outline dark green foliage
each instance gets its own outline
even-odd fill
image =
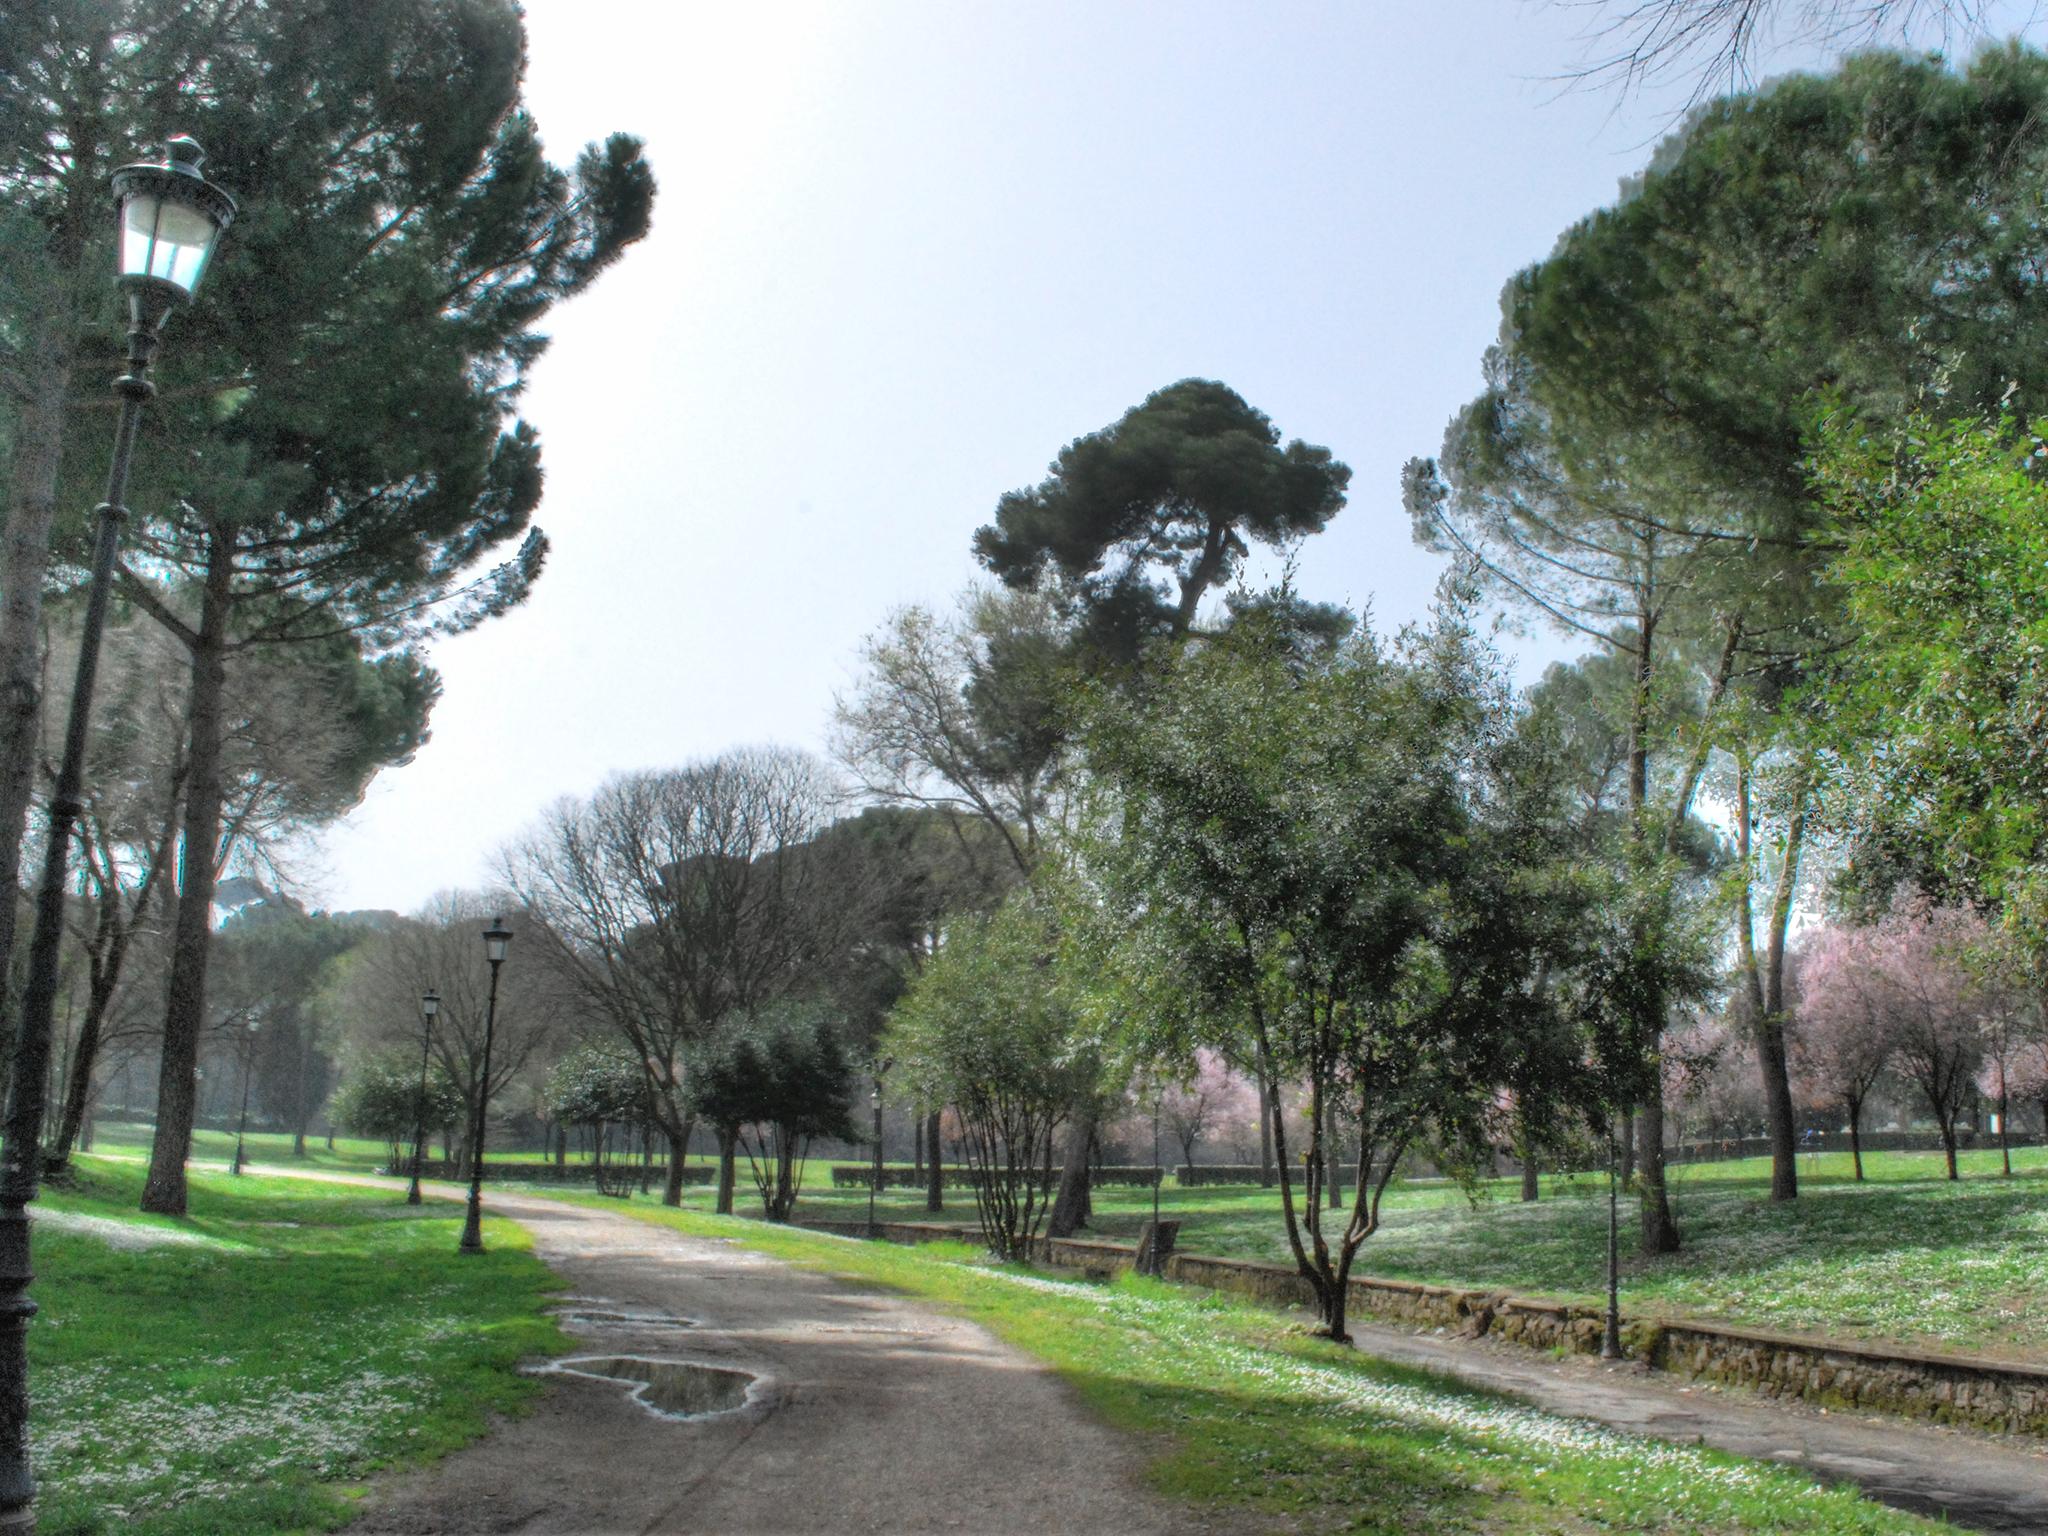
[[[1230,579],[1253,541],[1277,545],[1321,530],[1343,505],[1350,472],[1326,450],[1296,440],[1285,445],[1269,419],[1220,382],[1190,378],[1156,392],[1112,426],[1069,443],[1038,487],[1009,493],[999,502],[994,522],[976,531],[975,554],[1007,585],[1024,589],[1052,573],[1074,595],[1091,648],[1111,658],[1128,658],[1156,635],[1186,633],[1205,594]]]
[[[337,1125],[359,1135],[381,1139],[395,1147],[411,1141],[416,1128],[422,1125],[430,1131],[453,1125],[464,1114],[464,1101],[458,1088],[439,1070],[428,1071],[424,1098],[420,1091],[421,1078],[418,1062],[408,1063],[395,1059],[362,1063],[350,1069],[328,1105],[329,1116]]]
[[[839,1034],[820,1012],[801,1004],[786,1004],[727,1019],[692,1055],[688,1079],[691,1110],[725,1134],[736,1135],[745,1150],[769,1220],[787,1220],[800,1193],[804,1160],[810,1141],[819,1136],[848,1141],[860,1137],[848,1112],[854,1074]]]
[[[567,1053],[550,1072],[541,1099],[549,1117],[560,1124],[594,1126],[609,1122],[646,1123],[652,1119],[650,1096],[643,1068],[614,1049],[584,1046]]]
[[[1515,1077],[1526,1037],[1561,1032],[1555,1010],[1580,932],[1575,919],[1599,892],[1568,861],[1578,850],[1561,759],[1541,735],[1517,733],[1491,657],[1476,641],[1454,599],[1434,627],[1385,641],[1363,631],[1336,647],[1304,643],[1276,605],[1174,662],[1149,700],[1105,699],[1089,737],[1090,759],[1115,789],[1090,856],[1113,922],[1128,925],[1121,971],[1134,979],[1125,1008],[1149,1049],[1180,1060],[1201,1043],[1249,1065],[1269,1099],[1305,1082],[1309,1095],[1306,1198],[1282,1186],[1282,1207],[1290,1248],[1333,1334],[1344,1337],[1346,1282],[1355,1254],[1379,1224],[1381,1195],[1405,1150],[1427,1138],[1446,1159],[1480,1146],[1498,1085]],[[1359,1137],[1361,1173],[1340,1232],[1325,1233],[1321,1199],[1331,1110]],[[1531,1096],[1551,1094],[1580,1058],[1573,1041],[1552,1068],[1519,1084]],[[1291,1162],[1284,1125],[1274,1132],[1279,1161]]]
[[[1938,422],[1915,414],[1897,431],[1874,430],[1844,413],[1827,418],[1816,463],[1818,483],[1836,514],[1845,544],[1830,570],[1863,632],[1834,696],[1837,737],[1855,773],[1842,819],[1862,832],[1861,857],[1849,867],[1850,888],[1870,910],[1882,908],[1898,882],[1993,899],[2038,943],[2048,936],[2048,886],[2040,873],[2048,834],[2048,777],[2040,757],[2041,717],[2048,698],[2042,647],[2048,631],[2048,494],[2038,469],[2048,440],[2048,421],[2025,430],[2015,420]]]
[[[1005,1259],[1027,1259],[1048,1211],[1055,1133],[1076,1104],[1088,1101],[1098,1086],[1075,1007],[1077,978],[1062,977],[1056,919],[1042,891],[1027,885],[991,915],[957,918],[948,928],[947,939],[894,1012],[886,1042],[915,1091],[928,1103],[951,1105],[973,1181],[981,1230],[991,1251]]]

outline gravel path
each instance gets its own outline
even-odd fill
[[[492,1192],[488,1209],[526,1225],[540,1255],[572,1288],[568,1308],[640,1320],[567,1322],[587,1347],[568,1359],[649,1356],[736,1368],[759,1376],[744,1408],[687,1422],[653,1415],[623,1382],[561,1372],[535,1409],[432,1468],[379,1485],[352,1533],[673,1533],[846,1532],[1100,1533],[1152,1536],[1207,1530],[1199,1518],[1142,1487],[1142,1447],[1098,1422],[1051,1373],[978,1328],[909,1302],[811,1275],[722,1240],[701,1239],[611,1213]],[[657,1326],[655,1315],[689,1319],[689,1327]]]
[[[1545,1409],[1680,1443],[1699,1443],[1757,1459],[1803,1468],[1822,1480],[1854,1482],[1881,1502],[1978,1530],[2048,1536],[2048,1447],[2039,1442],[1992,1436],[1899,1420],[1824,1412],[1800,1403],[1764,1399],[1744,1391],[1720,1391],[1625,1362],[1608,1363],[1582,1356],[1558,1359],[1508,1344],[1457,1339],[1353,1322],[1354,1346],[1372,1357],[1424,1367],[1517,1396]]]

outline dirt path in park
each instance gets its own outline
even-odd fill
[[[409,1533],[759,1533],[954,1532],[1155,1536],[1211,1530],[1198,1515],[1143,1488],[1143,1446],[1100,1423],[1052,1373],[979,1328],[910,1302],[801,1271],[723,1240],[700,1239],[614,1213],[492,1192],[487,1208],[528,1228],[540,1257],[570,1285],[568,1308],[638,1320],[564,1321],[583,1346],[558,1365],[636,1355],[696,1362],[755,1374],[743,1408],[687,1422],[657,1417],[632,1400],[633,1386],[559,1370],[534,1410],[434,1466],[377,1486],[351,1536]],[[661,1326],[655,1316],[684,1320],[689,1326]]]
[[[493,1532],[888,1532],[892,1531],[1198,1533],[1211,1527],[1142,1491],[1134,1442],[1098,1424],[1046,1370],[970,1326],[905,1301],[809,1275],[725,1241],[698,1239],[617,1214],[492,1192],[489,1209],[521,1221],[585,1309],[688,1317],[688,1329],[587,1324],[578,1356],[651,1355],[743,1367],[765,1378],[747,1409],[722,1419],[665,1423],[628,1402],[625,1385],[563,1374],[538,1409],[436,1467],[380,1488],[353,1533]],[[1899,1420],[1857,1417],[1698,1386],[1637,1367],[1354,1322],[1360,1351],[1508,1393],[1552,1412],[1801,1468],[1824,1480],[1853,1482],[1883,1502],[1983,1531],[2048,1536],[2048,1446]],[[392,1180],[268,1167],[257,1170],[395,1189]],[[1248,1518],[1235,1512],[1213,1529],[1248,1530]],[[1000,1468],[1033,1465],[1042,1475],[1022,1480]]]

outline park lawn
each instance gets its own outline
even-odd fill
[[[1147,1436],[1157,1452],[1152,1475],[1161,1492],[1195,1501],[1240,1507],[1313,1529],[1365,1533],[1484,1532],[1510,1536],[1591,1531],[1871,1533],[1931,1530],[1933,1526],[1790,1472],[1705,1450],[1640,1439],[1560,1417],[1313,1338],[1279,1313],[1209,1293],[1128,1276],[1106,1287],[989,1263],[964,1243],[901,1249],[634,1201],[623,1210],[695,1235],[729,1238],[799,1265],[934,1301],[1053,1365],[1112,1425]]]
[[[1846,1156],[1801,1157],[1802,1196],[1776,1205],[1768,1199],[1768,1163],[1762,1160],[1673,1167],[1670,1188],[1685,1244],[1680,1253],[1652,1260],[1625,1259],[1624,1306],[1634,1313],[1702,1317],[1766,1328],[1984,1353],[2031,1361],[2048,1361],[2048,1154],[2033,1148],[2014,1151],[2015,1177],[2002,1179],[1995,1150],[1966,1153],[1960,1183],[1941,1178],[1939,1154],[1891,1153],[1866,1156],[1867,1184],[1852,1183]],[[1546,1179],[1543,1200],[1520,1204],[1517,1181],[1489,1181],[1473,1202],[1452,1186],[1431,1180],[1390,1190],[1382,1229],[1361,1249],[1360,1273],[1590,1300],[1603,1292],[1606,1213],[1602,1180]],[[1180,1189],[1169,1180],[1161,1192],[1161,1214],[1184,1221],[1178,1245],[1187,1252],[1290,1264],[1276,1191],[1237,1186]],[[1151,1191],[1114,1187],[1098,1191],[1089,1235],[1130,1243],[1151,1212]],[[913,1193],[888,1191],[880,1207],[893,1219],[973,1222],[972,1194],[948,1190],[946,1216],[929,1218]],[[797,1215],[855,1220],[866,1213],[864,1190],[808,1190]],[[1634,1202],[1624,1201],[1624,1253],[1633,1235]]]
[[[484,1433],[491,1414],[515,1409],[539,1388],[515,1369],[523,1359],[568,1347],[542,1309],[553,1282],[516,1225],[490,1222],[484,1256],[456,1256],[460,1211],[438,1203],[409,1208],[388,1194],[300,1181],[194,1173],[188,1219],[137,1216],[142,1170],[132,1163],[84,1157],[71,1188],[47,1190],[34,1215],[38,1317],[31,1326],[32,1435],[43,1536],[119,1530],[129,1536],[242,1536],[330,1529],[348,1521],[370,1471],[446,1453]]]
[[[304,1158],[292,1156],[293,1137],[287,1132],[250,1132],[245,1138],[245,1156],[250,1162],[287,1163],[333,1171],[372,1172],[381,1169],[389,1158],[389,1146],[383,1142],[337,1136],[331,1149],[324,1137],[308,1136]],[[154,1127],[143,1122],[101,1121],[95,1127],[93,1155],[116,1160],[148,1159]],[[190,1157],[195,1172],[215,1163],[224,1170],[232,1157],[235,1141],[234,1132],[195,1127]]]
[[[338,1136],[330,1140],[323,1135],[308,1135],[303,1156],[294,1155],[291,1133],[250,1130],[245,1137],[245,1158],[254,1163],[352,1173],[383,1173],[391,1159],[391,1146],[379,1140]],[[117,1160],[147,1160],[153,1136],[153,1126],[147,1122],[100,1121],[95,1128],[93,1154]],[[231,1160],[236,1137],[232,1131],[194,1127],[190,1159],[199,1168],[214,1163],[224,1170]],[[553,1161],[553,1152],[543,1148],[492,1147],[488,1148],[487,1159],[521,1163]],[[591,1160],[588,1148],[570,1147],[565,1160],[578,1166]],[[441,1157],[439,1134],[430,1139],[429,1160]]]

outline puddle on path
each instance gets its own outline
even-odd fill
[[[736,1411],[746,1406],[750,1390],[761,1378],[752,1372],[680,1361],[633,1356],[594,1356],[563,1359],[540,1369],[547,1371],[615,1381],[633,1387],[630,1398],[658,1418],[691,1419]]]

